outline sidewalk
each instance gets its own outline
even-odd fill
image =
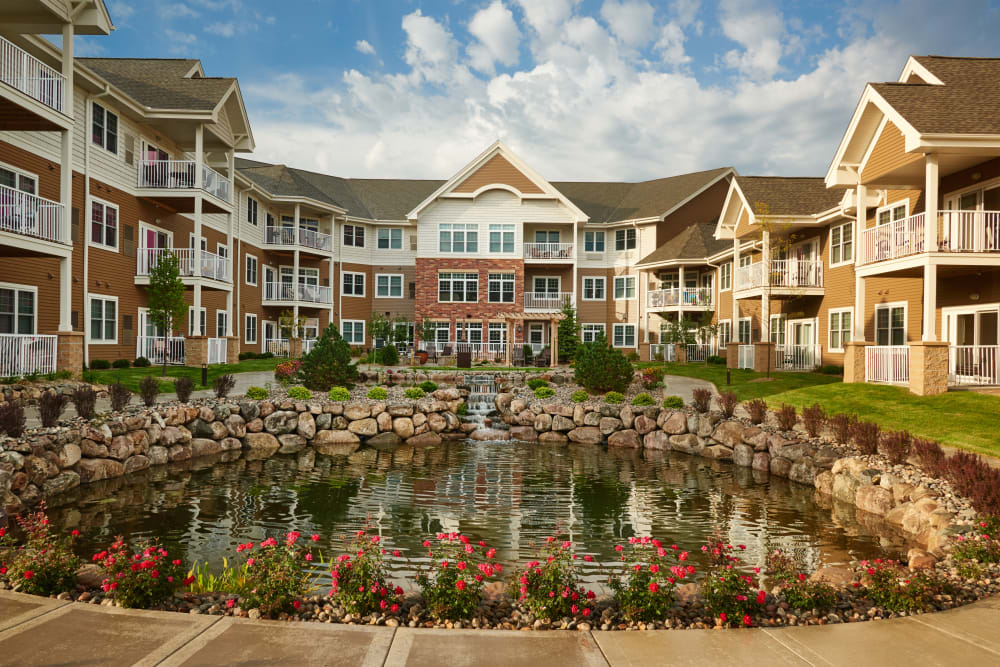
[[[64,664],[159,665],[280,664],[394,666],[483,665],[565,666],[710,665],[902,665],[1000,665],[1000,597],[962,608],[923,616],[855,624],[755,630],[697,630],[634,632],[528,632],[414,629],[310,623],[273,622],[160,612],[124,610],[55,600],[0,591],[0,663],[26,665]]]

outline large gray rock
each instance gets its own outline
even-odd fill
[[[75,443],[66,443],[61,449],[59,453],[59,465],[63,468],[69,468],[76,464],[81,459],[82,455],[81,449],[79,445]]]
[[[297,427],[299,416],[298,412],[281,410],[273,412],[264,419],[264,426],[266,431],[274,435],[279,435],[294,432]]]
[[[392,431],[402,439],[406,439],[410,437],[414,434],[414,427],[412,419],[407,416],[393,417],[392,424]]]
[[[278,440],[280,445],[278,453],[283,454],[291,454],[301,452],[306,446],[307,442],[305,437],[296,433],[278,435]]]
[[[739,466],[748,467],[752,465],[753,459],[755,452],[753,446],[743,443],[739,443],[734,447],[733,454],[734,463]]]
[[[537,416],[534,421],[533,428],[538,432],[545,432],[551,430],[552,424],[552,416],[547,413],[542,413]]]
[[[572,429],[567,435],[569,440],[573,442],[596,445],[601,443],[603,439],[602,433],[599,428],[592,426],[583,426]]]
[[[601,416],[600,412],[596,411],[591,412],[586,412],[583,417],[582,421],[583,425],[590,426],[599,426],[601,422],[605,418]],[[615,419],[610,417],[606,419]]]
[[[124,474],[127,475],[144,470],[150,467],[152,463],[149,457],[145,455],[134,455],[127,460],[124,465]]]
[[[856,501],[856,497],[861,483],[850,474],[835,474],[832,487],[833,493],[833,497],[838,500],[854,505]]]
[[[712,433],[712,439],[719,443],[731,448],[743,442],[743,436],[744,426],[740,423],[736,421],[723,421],[716,426]]]
[[[688,432],[688,418],[685,412],[679,411],[668,411],[664,410],[657,419],[658,424],[663,431],[670,435],[680,435]]]
[[[213,430],[210,422],[198,418],[188,424],[187,426],[194,438],[213,438]]]
[[[620,409],[620,418],[622,428],[627,429],[633,428],[635,417],[635,412],[631,406],[626,405]],[[610,431],[606,431],[605,434],[606,434],[618,429],[613,429]]]
[[[697,434],[702,437],[709,437],[713,431],[717,423],[721,420],[721,415],[718,413],[710,412],[699,415],[699,422]]]
[[[814,486],[819,493],[826,496],[832,496],[833,488],[833,483],[834,477],[831,471],[825,470],[815,476],[814,481]]]
[[[643,443],[645,449],[656,450],[669,450],[670,448],[669,435],[661,430],[657,430],[648,433],[644,436]]]
[[[756,451],[753,457],[751,468],[756,471],[765,472],[770,472],[770,454],[766,451]]]
[[[190,444],[193,457],[198,457],[217,454],[222,451],[221,442],[207,438],[193,438]]]
[[[779,456],[772,456],[770,463],[770,473],[775,476],[788,478],[792,465],[792,460]]]
[[[552,422],[552,431],[567,432],[574,429],[575,425],[573,420],[562,415],[554,415]]]
[[[371,409],[369,405],[361,403],[348,403],[344,409],[344,416],[350,421],[365,419],[371,416]]]
[[[308,412],[299,413],[296,429],[297,434],[307,440],[311,439],[315,436],[317,428],[314,416]]]
[[[188,444],[175,444],[168,449],[168,460],[171,462],[175,462],[189,460],[192,458],[192,447]]]
[[[248,433],[244,440],[244,445],[246,449],[253,452],[257,452],[265,456],[270,456],[277,452],[280,447],[279,442],[275,436],[270,433]]]
[[[393,417],[409,417],[413,415],[413,405],[409,403],[389,403],[387,406],[388,413]]]
[[[863,511],[880,516],[885,516],[893,509],[893,496],[890,490],[880,486],[866,485],[858,488],[855,503],[857,508]]]
[[[110,479],[122,476],[124,473],[124,465],[117,461],[110,459],[82,459],[75,465],[75,470],[78,475],[81,483],[89,483],[106,479]]]
[[[348,431],[355,434],[365,436],[372,436],[378,433],[378,428],[376,420],[370,417],[353,421],[348,424]]]
[[[75,471],[67,470],[50,479],[45,480],[42,485],[42,491],[47,496],[56,496],[80,485],[80,475]]]
[[[238,403],[239,409],[243,419],[248,422],[257,418],[260,414],[260,405],[256,401],[248,400],[241,401]]]
[[[147,455],[152,465],[165,465],[168,461],[168,451],[166,447],[162,446],[153,446],[148,451]]]
[[[346,430],[328,430],[318,432],[312,442],[312,446],[318,453],[326,455],[347,455],[352,453],[360,447],[360,438],[355,434]]]
[[[671,450],[691,454],[695,454],[700,451],[701,446],[697,437],[692,433],[672,435],[669,438]]]
[[[810,456],[803,456],[793,462],[788,474],[788,478],[795,482],[812,486],[814,483],[818,470]]]
[[[223,439],[219,442],[223,451],[234,451],[242,449],[242,441],[236,438],[228,437]]]
[[[637,448],[641,447],[642,445],[639,435],[634,429],[628,429],[612,433],[608,438],[608,447]]]
[[[119,461],[123,461],[136,452],[132,439],[125,435],[114,436],[108,449],[110,457]]]

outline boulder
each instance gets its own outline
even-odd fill
[[[127,435],[132,442],[134,452],[137,454],[143,454],[147,451],[150,444],[149,436],[145,430],[136,430],[130,431]]]
[[[168,451],[166,447],[162,446],[153,446],[148,451],[147,455],[152,465],[165,465],[168,461]]]
[[[59,463],[62,468],[70,468],[78,462],[82,456],[81,448],[78,444],[72,443],[66,443],[61,449],[59,453]]]
[[[246,431],[249,433],[259,433],[263,431],[264,427],[263,420],[259,417],[248,421],[246,425]]]
[[[835,474],[832,487],[833,491],[833,497],[839,501],[848,503],[852,505],[856,505],[856,497],[861,483],[851,475],[843,473]]]
[[[766,451],[755,451],[751,465],[752,470],[763,472],[770,472],[770,454]]]
[[[81,459],[74,468],[79,477],[80,483],[89,483],[107,479],[117,478],[124,474],[124,465],[117,461],[110,459]]]
[[[107,446],[102,443],[89,439],[84,438],[80,442],[81,453],[83,457],[92,458],[106,458],[108,454]]]
[[[441,444],[442,440],[441,436],[437,433],[430,431],[429,431],[413,436],[405,440],[407,445],[416,446],[436,446]]]
[[[572,419],[562,415],[554,415],[552,422],[552,431],[567,432],[574,429],[576,426]]]
[[[818,470],[812,458],[808,456],[803,456],[802,458],[793,461],[787,477],[794,482],[814,486],[814,481]]]
[[[688,432],[688,419],[686,413],[679,411],[671,411],[663,410],[657,420],[661,430],[671,435],[680,435]]]
[[[922,549],[916,548],[911,548],[908,552],[908,566],[911,570],[926,569],[930,569],[934,567],[938,560],[935,556]]]
[[[621,428],[628,429],[633,428],[635,420],[635,410],[630,406],[626,405],[621,409],[619,419],[621,423]],[[606,435],[618,429],[613,429],[610,431],[604,431],[602,427],[602,431]]]
[[[567,434],[568,439],[573,442],[586,444],[599,445],[603,439],[602,431],[598,428],[593,426],[581,426],[571,430]]]
[[[646,434],[643,439],[643,444],[645,449],[656,450],[669,450],[670,448],[669,435],[661,430],[656,430]]]
[[[221,442],[207,438],[193,438],[190,444],[193,457],[198,457],[217,454],[222,451]]]
[[[211,438],[213,434],[213,430],[211,424],[214,419],[214,413],[212,416],[212,420],[206,421],[200,418],[196,419],[188,424],[186,425],[192,434],[192,437],[199,438]]]
[[[65,492],[78,486],[81,482],[80,475],[76,472],[70,470],[66,470],[52,478],[44,481],[41,488],[45,496],[54,496]]]
[[[792,465],[792,460],[778,456],[772,456],[770,460],[770,474],[780,477],[788,478]]]
[[[752,465],[753,459],[755,452],[753,446],[745,443],[738,443],[733,450],[733,459],[735,464],[739,466],[748,467]]]
[[[357,451],[360,447],[360,438],[355,434],[346,430],[327,430],[318,432],[312,442],[312,446],[318,453],[326,455],[347,455]]]
[[[310,412],[303,412],[299,414],[295,433],[306,440],[311,440],[315,435],[317,430],[316,419]]]
[[[378,413],[376,420],[379,432],[386,432],[391,430],[393,418],[386,410]]]
[[[228,437],[221,440],[220,444],[223,451],[234,451],[242,449],[242,442],[238,438]]]
[[[490,428],[478,428],[469,434],[470,439],[478,441],[505,441],[511,439],[511,432],[507,430]],[[529,427],[518,427],[521,428],[531,428]]]
[[[381,449],[392,449],[402,444],[402,438],[393,432],[387,431],[371,437],[365,442],[368,446]],[[389,413],[381,413],[386,415]]]
[[[134,444],[128,436],[122,435],[114,436],[108,449],[108,457],[121,461],[125,460],[135,452]]]
[[[706,458],[710,458],[718,460],[732,460],[733,456],[733,450],[724,445],[718,444],[706,447],[702,450],[700,455]]]
[[[599,426],[601,422],[605,418],[601,416],[600,412],[593,411],[595,412],[586,412],[583,417],[583,425],[590,426]],[[614,419],[612,418],[606,418],[609,419]]]
[[[532,426],[512,426],[509,431],[511,439],[527,442],[535,442],[538,438],[538,433]]]
[[[297,433],[289,433],[278,436],[279,448],[278,453],[283,454],[292,454],[300,452],[306,447],[307,441],[305,437]]]
[[[344,416],[350,421],[365,419],[371,416],[371,409],[369,405],[361,403],[350,403],[344,406]]]
[[[409,403],[389,403],[387,406],[388,413],[393,417],[409,417],[413,415],[413,405]]]
[[[147,469],[152,465],[150,458],[145,455],[138,454],[129,458],[124,465],[124,474],[127,475]]]
[[[533,425],[534,430],[538,432],[545,432],[551,430],[552,424],[552,416],[546,412],[538,415],[535,419]]]
[[[737,444],[741,444],[743,440],[744,425],[736,421],[723,421],[716,426],[712,433],[711,437],[717,442],[733,449]]]
[[[239,401],[238,405],[241,416],[247,422],[257,418],[260,414],[260,406],[257,402],[250,400]]]
[[[610,434],[608,438],[608,447],[638,448],[642,446],[642,443],[637,432],[633,429],[627,429]]]
[[[707,412],[709,413],[700,414],[697,435],[704,437],[709,437],[713,431],[716,425],[721,419],[721,414],[713,412]]]
[[[370,417],[353,421],[348,424],[348,431],[355,434],[363,436],[372,436],[378,434],[378,428],[376,420]]]
[[[392,424],[392,432],[404,439],[411,437],[414,433],[414,427],[412,419],[407,416],[393,417]]]
[[[643,414],[635,417],[633,427],[639,435],[644,435],[651,432],[657,428],[656,420]]]
[[[573,417],[574,423],[578,426],[585,425],[586,412],[584,408],[581,404],[576,404],[573,409]]]
[[[814,486],[819,493],[828,496],[832,496],[833,492],[833,487],[834,475],[828,469],[817,474],[814,479]]]
[[[296,430],[299,416],[297,412],[292,411],[280,410],[272,413],[264,418],[264,427],[267,432],[276,435],[290,433]]]
[[[171,462],[190,460],[192,457],[192,450],[190,444],[176,444],[168,448],[168,460]]]
[[[250,451],[263,453],[266,456],[271,456],[281,447],[276,437],[270,433],[248,433],[244,440],[244,446]]]
[[[690,454],[694,454],[701,450],[701,446],[697,437],[690,432],[685,434],[677,434],[669,436],[670,448],[672,450]]]
[[[555,431],[548,431],[538,435],[538,442],[541,444],[555,444],[559,445],[568,443],[568,437],[564,433]]]
[[[854,580],[855,574],[854,570],[848,567],[832,566],[818,568],[811,576],[810,580],[816,582],[822,582],[838,588],[851,586]]]

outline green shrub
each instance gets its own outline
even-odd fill
[[[300,400],[308,400],[312,398],[312,392],[307,388],[299,386],[289,388],[288,392],[288,396],[293,399]]]
[[[247,590],[242,603],[246,609],[258,608],[264,616],[277,617],[281,612],[289,613],[293,611],[297,598],[308,593],[312,585],[313,578],[309,569],[311,564],[306,558],[309,550],[298,545],[298,533],[292,532],[278,540],[272,537],[260,542],[255,548],[252,542],[243,549],[247,556],[246,582]]]
[[[399,603],[404,592],[401,587],[393,587],[389,581],[389,574],[384,562],[385,550],[378,536],[370,536],[364,529],[355,534],[346,553],[336,559],[332,572],[333,582],[332,597],[352,614],[366,615],[371,614],[393,614],[399,611]]]
[[[638,394],[633,398],[632,403],[633,406],[648,406],[655,405],[655,401],[651,395],[647,393],[643,392]]]
[[[423,398],[425,394],[424,390],[419,387],[411,387],[406,389],[404,393],[406,398],[413,399],[418,399]]]
[[[399,362],[399,356],[397,348],[393,345],[387,345],[380,350],[379,358],[382,364],[386,366],[396,366]]]
[[[977,579],[982,577],[985,564],[993,564],[1000,563],[1000,540],[994,539],[991,534],[986,531],[987,526],[986,522],[980,522],[978,532],[970,536],[960,535],[953,538],[952,556],[956,565],[956,569],[962,577]]]
[[[357,365],[351,362],[351,348],[334,326],[330,325],[322,334],[308,354],[303,357],[299,375],[305,387],[313,390],[328,391],[334,386],[351,387],[358,377]]]
[[[705,605],[723,626],[738,624],[749,626],[753,623],[751,616],[761,604],[760,592],[756,590],[756,582],[753,577],[744,573],[740,566],[740,559],[732,554],[734,550],[733,545],[724,542],[717,534],[709,538],[709,542],[703,548],[710,558],[710,565],[700,584],[700,593]]]
[[[632,365],[618,350],[609,346],[602,333],[592,342],[580,344],[577,349],[574,368],[574,378],[576,383],[588,390],[595,393],[610,391],[624,392],[633,378],[634,372]]]
[[[637,351],[632,350],[627,355],[627,360],[632,363],[640,361],[640,356]]]
[[[384,400],[388,398],[388,393],[385,387],[372,387],[367,393],[367,398],[375,400]]]
[[[555,390],[550,387],[546,386],[540,386],[534,390],[534,394],[536,398],[542,399],[551,397],[555,395]]]
[[[438,389],[438,385],[430,380],[426,380],[417,385],[418,387],[428,394],[433,392]]]
[[[541,387],[548,387],[549,383],[545,380],[540,378],[536,378],[527,381],[526,384],[530,389],[535,390]]]
[[[879,559],[873,562],[864,561],[860,562],[868,579],[866,595],[872,602],[890,611],[901,612],[910,612],[932,608],[935,596],[949,592],[950,586],[932,570],[922,570],[912,573],[905,568],[899,567],[895,561]]]
[[[347,388],[338,386],[330,389],[329,394],[329,398],[334,401],[346,401],[350,399],[350,394]]]
[[[577,557],[571,553],[571,542],[559,540],[554,536],[548,538],[542,552],[536,559],[525,564],[519,576],[510,582],[508,590],[510,597],[518,601],[537,617],[552,620],[560,620],[565,617],[577,618],[590,616],[593,611],[595,594],[583,588],[580,575],[576,567]]]
[[[825,612],[833,608],[837,598],[835,589],[825,582],[810,580],[805,572],[800,572],[794,559],[780,550],[774,550],[766,556],[766,566],[767,574],[778,583],[778,587],[784,595],[787,602],[793,609],[805,611],[815,609]]]
[[[686,566],[687,554],[663,547],[658,540],[631,538],[627,546],[618,545],[615,549],[621,552],[621,571],[609,577],[609,584],[622,615],[629,621],[643,621],[662,620],[668,616],[674,601],[677,581],[693,573],[695,568]]]
[[[441,533],[438,545],[428,545],[428,558],[426,567],[417,574],[416,580],[421,589],[427,608],[434,617],[440,619],[467,619],[473,616],[482,599],[482,590],[496,572],[492,563],[497,550],[486,548],[481,541],[478,545],[463,535]]]
[[[54,534],[45,513],[45,504],[43,500],[36,512],[17,516],[18,527],[27,536],[23,548],[15,548],[10,536],[0,531],[0,554],[4,554],[4,564],[7,578],[23,592],[37,595],[48,596],[70,591],[75,587],[77,580],[76,573],[82,561],[75,554],[71,542],[80,534],[75,530],[70,536],[60,537]]]
[[[624,400],[624,396],[622,393],[615,391],[610,391],[605,394],[604,399],[606,403],[611,404],[621,404]]]
[[[150,360],[144,357],[138,357],[133,363],[133,367],[139,368],[150,367],[151,365]]]
[[[589,394],[584,390],[578,390],[573,392],[571,396],[571,400],[576,403],[581,403],[587,401],[589,398]]]
[[[149,608],[170,598],[183,578],[185,573],[181,559],[173,557],[155,541],[139,540],[131,551],[120,535],[108,549],[95,555],[95,560],[102,569],[103,578],[102,589],[124,608]],[[138,563],[139,568],[132,567]]]
[[[710,364],[723,365],[727,363],[726,357],[717,355],[711,355],[707,357],[706,362]]]
[[[662,404],[664,408],[675,409],[680,409],[684,408],[684,402],[682,397],[674,395],[665,398]]]
[[[269,396],[269,392],[265,388],[257,386],[252,386],[247,389],[246,394],[245,394],[247,398],[255,400],[264,400]]]
[[[112,363],[112,367],[118,369],[125,369],[131,366],[129,360],[125,359],[117,359]]]
[[[94,370],[106,370],[111,368],[111,362],[107,360],[103,359],[95,359],[90,362],[90,368]]]
[[[468,407],[466,403],[462,402],[460,405],[459,403],[456,413],[459,416],[466,416],[468,413]]]

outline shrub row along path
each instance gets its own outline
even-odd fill
[[[43,598],[0,591],[0,661],[6,664],[179,665],[273,664],[394,666],[401,665],[501,665],[602,666],[666,664],[677,665],[878,665],[995,665],[1000,663],[1000,598],[987,599],[958,609],[920,616],[866,623],[774,629],[613,632],[441,630],[259,621],[212,616],[116,609]]]

